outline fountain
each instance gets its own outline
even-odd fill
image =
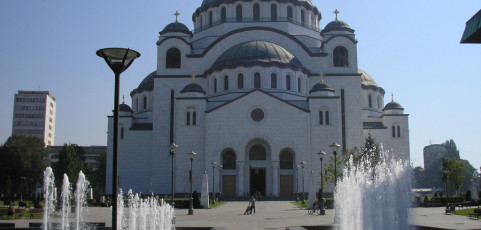
[[[390,229],[394,230],[401,229],[410,229],[408,218],[408,212],[410,204],[410,180],[411,168],[408,163],[401,160],[384,160],[372,168],[370,162],[362,161],[360,166],[344,169],[342,180],[338,182],[335,192],[335,208],[336,214],[339,218],[340,229],[367,229],[371,230]],[[385,159],[386,153],[380,159]],[[349,165],[353,165],[351,160]]]
[[[59,217],[54,217],[56,198],[57,200],[54,176],[51,168],[48,166],[44,172],[44,196],[45,202],[44,206],[43,227],[44,230],[51,229],[57,229],[66,230],[70,229],[81,230],[95,229],[96,226],[89,224],[87,219],[85,219],[85,215],[88,210],[86,207],[86,200],[89,184],[88,180],[86,180],[85,175],[80,171],[76,185],[76,189],[74,194],[75,208],[75,219],[70,218],[70,214],[71,206],[70,201],[72,197],[71,186],[67,175],[64,174],[61,197],[61,209],[57,215]],[[119,191],[118,198],[118,224],[123,230],[136,229],[145,230],[149,229],[164,230],[170,230],[175,228],[172,223],[174,216],[174,208],[162,201],[160,203],[157,197],[151,196],[143,200],[139,194],[133,194],[130,189],[127,198],[128,208],[124,208],[124,202],[122,190]]]

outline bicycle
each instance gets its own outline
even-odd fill
[[[313,208],[308,208],[308,214],[311,215],[317,212],[320,216],[321,211],[318,205],[316,204],[315,204],[311,207]]]

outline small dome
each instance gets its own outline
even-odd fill
[[[385,105],[384,109],[383,110],[383,111],[388,110],[404,110],[404,108],[398,103],[393,101]]]
[[[133,110],[132,111],[131,107],[124,103],[123,103],[119,105],[119,111],[127,112],[131,112],[132,114]]]
[[[326,83],[323,82],[315,84],[309,92],[310,94],[314,92],[323,92],[321,91],[335,92],[335,90],[329,85]]]
[[[133,90],[130,94],[131,96],[136,93],[139,93],[145,91],[152,91],[154,86],[154,76],[156,75],[156,71],[154,71],[147,76],[146,76],[136,89]]]
[[[347,31],[353,33],[354,31],[346,22],[338,20],[336,20],[327,24],[323,30],[322,29],[321,34],[331,31],[342,30]]]
[[[187,85],[186,85],[182,91],[180,91],[180,93],[195,92],[197,92],[205,94],[205,92],[201,86],[195,83],[191,83]]]
[[[172,32],[179,32],[186,33],[192,35],[192,33],[188,28],[187,26],[182,23],[178,22],[174,22],[169,24],[160,32],[158,33],[161,35],[165,33]]]
[[[379,87],[376,82],[375,82],[371,76],[361,69],[358,69],[358,71],[361,75],[361,84],[367,86],[372,86]]]
[[[210,70],[219,70],[225,68],[234,68],[237,66],[251,66],[255,65],[270,66],[275,65],[284,67],[288,67],[296,69],[304,69],[299,60],[291,53],[279,45],[270,42],[262,41],[251,41],[247,42],[241,43],[232,47],[227,50],[220,56],[217,59],[212,66]]]

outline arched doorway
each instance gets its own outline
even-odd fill
[[[226,150],[222,153],[222,160],[221,164],[223,165],[222,186],[222,195],[225,197],[234,197],[236,193],[236,155],[234,151],[230,149]]]
[[[266,194],[266,168],[264,167],[254,166],[255,167],[250,167],[249,175],[250,183],[250,191],[249,189],[250,194],[254,194],[260,192],[264,197]],[[258,144],[254,144],[249,150],[249,159],[251,162],[254,161],[263,161],[267,160],[267,153],[266,148],[262,145]]]
[[[280,175],[280,196],[283,197],[288,197],[293,195],[294,193],[293,189],[294,187],[294,181],[293,174],[282,174],[284,175]],[[289,150],[282,150],[279,156],[280,164],[280,170],[287,171],[287,170],[292,171],[294,167],[294,158],[293,153]]]

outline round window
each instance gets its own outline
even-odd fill
[[[262,109],[257,108],[251,111],[251,116],[252,120],[256,121],[257,122],[262,121],[264,117],[264,113]]]

